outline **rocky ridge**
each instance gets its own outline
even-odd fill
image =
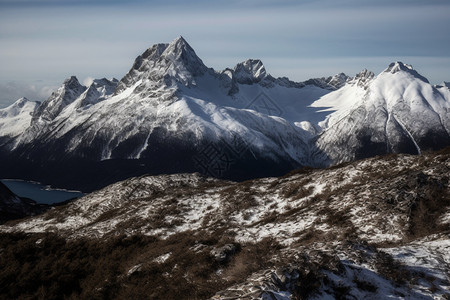
[[[265,178],[238,183],[209,178],[196,174],[186,174],[138,177],[114,184],[66,205],[21,222],[0,227],[2,232],[35,234],[52,233],[75,244],[86,239],[102,243],[111,239],[128,239],[142,235],[140,255],[125,258],[120,272],[115,276],[116,283],[124,289],[144,280],[155,280],[154,284],[146,283],[147,293],[156,297],[167,296],[178,289],[171,284],[185,288],[201,298],[224,299],[236,298],[245,299],[321,299],[329,297],[382,298],[433,298],[444,299],[449,298],[450,242],[450,193],[449,183],[450,159],[448,149],[439,153],[427,153],[419,156],[395,155],[372,158],[327,169],[305,169],[277,178]],[[163,280],[175,290],[165,290],[158,280]],[[178,272],[176,265],[182,266],[182,273]],[[199,270],[192,269],[194,260]]]

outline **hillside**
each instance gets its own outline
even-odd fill
[[[1,282],[3,286],[1,298],[15,298],[20,296],[43,295],[48,299],[69,296],[77,298],[192,299],[319,299],[342,298],[448,299],[450,295],[450,190],[449,185],[450,153],[448,148],[440,152],[417,155],[392,155],[371,158],[326,169],[305,168],[282,177],[263,178],[238,183],[205,177],[199,174],[184,174],[138,177],[119,182],[38,216],[0,226],[2,233],[0,249]],[[17,283],[13,278],[22,278]]]

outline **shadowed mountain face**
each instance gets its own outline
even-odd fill
[[[121,80],[97,79],[88,87],[82,86],[74,76],[64,81],[63,85],[41,104],[22,99],[11,106],[0,111],[0,163],[5,166],[0,171],[0,177],[16,177],[50,183],[58,186],[90,191],[127,177],[145,174],[161,174],[197,171],[213,177],[236,180],[279,175],[303,166],[327,166],[342,162],[393,152],[418,153],[424,150],[437,149],[450,144],[450,92],[447,86],[433,86],[410,66],[399,62],[393,63],[383,72],[377,76],[366,70],[352,78],[342,74],[295,83],[285,78],[275,78],[268,74],[262,62],[257,59],[250,59],[222,71],[216,71],[205,66],[193,48],[180,36],[169,44],[156,44],[137,57],[131,69]]]

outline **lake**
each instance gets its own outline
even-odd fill
[[[77,191],[69,191],[67,190],[50,188],[50,187],[39,183],[27,181],[11,179],[1,179],[0,181],[9,188],[12,192],[21,197],[25,197],[34,200],[38,203],[49,204],[58,203],[74,198],[80,197],[84,195],[84,193]]]

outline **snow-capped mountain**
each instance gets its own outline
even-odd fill
[[[448,88],[431,85],[428,80],[416,72],[411,66],[396,61],[375,78],[372,72],[363,71],[338,91],[326,95],[312,104],[313,107],[330,107],[326,110],[334,111],[320,124],[324,130],[317,139],[316,144],[322,151],[318,163],[327,160],[327,164],[353,160],[375,155],[396,152],[420,154],[422,150],[438,149],[450,145],[450,94]]]
[[[30,126],[32,117],[34,113],[39,106],[40,103],[31,101],[26,98],[21,98],[11,105],[3,109],[0,109],[0,127],[1,137],[8,137],[13,138],[23,133],[26,128]]]
[[[30,111],[15,136],[7,131],[11,118],[4,119],[0,126],[0,157],[12,171],[0,175],[10,177],[14,174],[24,173],[31,178],[64,186],[91,189],[133,175],[200,171],[212,176],[239,179],[280,174],[302,166],[321,166],[387,152],[416,152],[449,144],[449,92],[447,87],[434,87],[410,67],[397,62],[376,77],[370,71],[364,71],[353,78],[342,74],[295,83],[286,78],[275,78],[268,74],[262,62],[257,59],[250,59],[222,71],[207,68],[184,38],[180,37],[168,44],[156,44],[137,57],[131,69],[120,81],[103,79],[94,81],[89,87],[81,85],[75,77],[70,78],[44,102]],[[419,124],[414,121],[421,108],[426,110]]]

